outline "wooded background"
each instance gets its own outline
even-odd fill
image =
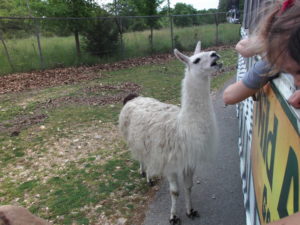
[[[220,0],[218,9],[198,10],[191,5],[178,2],[172,9],[168,4],[162,8],[162,3],[169,3],[165,0],[116,0],[112,3],[100,6],[93,0],[1,0],[0,5],[0,60],[0,74],[38,69],[75,65],[93,64],[109,60],[117,60],[125,58],[168,52],[175,48],[182,50],[188,50],[200,39],[208,39],[203,43],[206,47],[214,45],[229,44],[235,42],[238,37],[237,28],[227,27],[223,26],[226,22],[226,13],[231,8],[243,9],[243,1],[233,0]],[[196,30],[201,26],[207,26],[202,31]],[[234,37],[228,35],[223,32],[234,33]],[[210,37],[205,37],[206,33],[211,33]],[[67,50],[70,55],[64,55]],[[220,34],[220,25],[223,27]],[[57,52],[55,56],[51,51]]]

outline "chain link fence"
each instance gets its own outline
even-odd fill
[[[187,15],[151,16],[102,17],[92,18],[24,18],[0,17],[0,74],[4,74],[51,68],[97,64],[121,60],[126,58],[137,57],[170,52],[175,48],[182,50],[190,51],[198,40],[201,40],[203,48],[218,45],[234,44],[240,38],[239,31],[241,18],[234,23],[229,23],[224,12],[216,13]]]

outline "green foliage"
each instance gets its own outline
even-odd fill
[[[158,12],[157,10],[160,4],[161,4],[165,1],[163,0],[143,0],[145,1],[137,0],[132,0],[137,9],[137,10],[141,15],[148,16],[154,16],[158,14]],[[150,47],[151,49],[151,53],[153,53],[153,29],[156,28],[156,29],[159,28],[159,18],[157,17],[150,17],[146,18],[146,23],[150,28],[151,32],[149,36]]]
[[[121,16],[137,16],[138,14],[137,10],[135,5],[134,5],[132,0],[115,0],[111,3],[106,4],[106,7],[107,11],[110,15]],[[136,26],[138,31],[139,30],[145,29],[145,23],[143,23],[141,19],[133,20],[127,19],[123,19],[122,22],[122,26],[119,27],[121,33],[131,30],[135,30]]]
[[[67,0],[48,0],[47,14],[50,16],[55,17],[92,17],[97,9],[97,5],[95,4],[94,0],[71,0],[73,1]],[[66,29],[66,28],[74,33],[77,53],[78,57],[80,55],[79,32],[85,28],[87,23],[87,20],[79,20],[75,22],[72,20],[66,20],[63,24],[59,22],[58,20],[56,25],[60,29]]]
[[[41,41],[42,49],[45,61],[45,67],[49,68],[75,66],[84,64],[89,65],[120,60],[118,53],[108,57],[99,57],[91,54],[84,49],[81,56],[80,61],[76,56],[76,52],[73,35],[66,37],[41,37]],[[7,47],[12,59],[15,68],[15,72],[24,72],[32,70],[38,70],[40,67],[37,49],[37,42],[35,37],[30,37],[32,38],[8,40],[6,41]],[[178,36],[176,41],[181,44],[180,50],[188,50],[194,47],[195,43],[200,39],[205,47],[213,46],[215,43],[216,25],[202,25],[183,28],[174,28],[174,37]],[[139,32],[130,32],[123,34],[123,44],[124,58],[136,57],[149,55],[149,31],[143,31]],[[171,48],[170,33],[170,29],[167,28],[154,31],[153,38],[153,52],[158,53],[163,53],[170,52]],[[219,44],[232,44],[237,42],[240,37],[239,32],[240,24],[219,24]],[[0,45],[0,75],[11,73],[13,72],[4,53],[2,44]],[[204,19],[205,16],[200,16]]]
[[[108,11],[111,15],[124,16],[141,16],[158,15],[158,8],[165,0],[117,0],[112,3],[107,4]],[[148,28],[160,28],[160,18],[136,18],[134,19],[122,19],[122,32],[131,31],[139,31],[144,30]]]
[[[115,19],[96,19],[94,20],[89,20],[89,22],[84,30],[83,35],[83,39],[85,46],[85,50],[93,55],[99,56],[115,54],[119,52],[119,36],[118,21]],[[104,11],[99,10],[100,16],[108,16],[108,14]]]
[[[218,10],[221,12],[227,12],[228,10],[228,0],[219,0]]]
[[[136,16],[137,14],[137,9],[133,1],[134,0],[114,0],[114,2],[113,3],[109,3],[106,5],[106,9],[107,7],[109,13],[113,15],[124,16]]]
[[[0,28],[0,32],[4,34],[4,38],[9,37],[14,37],[26,34],[26,33],[31,32],[32,28],[33,27],[29,27],[30,21],[20,20],[16,20],[1,19]],[[26,6],[24,1],[8,0],[1,0],[0,3],[0,16],[6,17],[17,16],[29,16],[29,12]]]
[[[173,14],[177,15],[181,15],[196,14],[197,12],[197,11],[192,5],[183,3],[177,3],[174,8],[173,13]],[[195,16],[191,17],[175,17],[174,20],[174,24],[177,26],[181,27],[190,26],[197,23],[196,21],[197,17],[193,17]]]
[[[174,24],[179,27],[184,27],[198,25],[210,24],[214,24],[216,23],[215,14],[213,14],[218,12],[217,9],[199,10],[198,11],[191,5],[183,3],[177,3],[175,6],[174,10],[171,12],[175,15],[188,15],[199,14],[201,15],[187,16],[178,16],[174,17]]]
[[[177,35],[176,34],[174,38],[174,42],[175,48],[176,48],[180,50],[184,49],[184,48],[179,39],[179,36]]]
[[[219,0],[219,3],[218,8],[220,12],[226,12],[234,6],[240,10],[241,11],[243,11],[244,5],[244,1],[246,0]]]
[[[33,189],[35,187],[39,185],[39,182],[36,180],[32,180],[25,182],[21,184],[18,188],[18,191],[22,192],[26,190],[30,190],[29,191]]]
[[[144,19],[142,18],[136,18],[128,28],[128,31],[142,31],[147,29],[148,27]]]
[[[94,0],[26,0],[22,1],[18,0],[1,0],[0,5],[0,16],[27,17],[91,17],[96,15],[99,7]],[[29,37],[37,32],[37,27],[50,37],[53,33],[57,36],[65,36],[69,35],[73,32],[78,38],[78,31],[82,30],[86,27],[87,21],[85,20],[64,20],[63,22],[60,20],[29,20],[31,19],[17,20],[5,19],[7,20],[1,20],[0,29],[4,34],[4,38],[12,38]]]

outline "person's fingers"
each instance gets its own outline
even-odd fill
[[[293,95],[288,99],[288,103],[294,107],[298,109],[299,107],[300,109],[300,96],[298,95]]]

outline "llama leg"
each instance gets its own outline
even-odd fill
[[[178,178],[176,174],[171,174],[173,175],[168,176],[169,186],[170,184],[171,203],[171,210],[170,221],[169,219],[170,224],[174,225],[176,224],[180,224],[180,220],[176,215],[176,208],[177,200],[179,195],[178,184]]]
[[[194,219],[195,217],[199,217],[199,213],[193,209],[192,205],[191,196],[191,192],[193,185],[193,178],[194,170],[190,169],[189,169],[183,174],[184,188],[185,197],[186,207],[186,213],[188,217]]]
[[[148,174],[149,173],[146,173],[146,177],[148,185],[151,187],[155,186],[155,184],[154,180],[149,177]]]
[[[139,171],[142,177],[146,177],[146,173],[145,168],[143,164],[144,163],[140,163],[140,170]]]
[[[142,177],[146,177],[147,182],[149,185],[149,186],[153,187],[155,184],[153,180],[154,179],[152,179],[149,177],[147,171],[146,173],[146,169],[143,163],[140,163],[140,167],[139,171]]]

